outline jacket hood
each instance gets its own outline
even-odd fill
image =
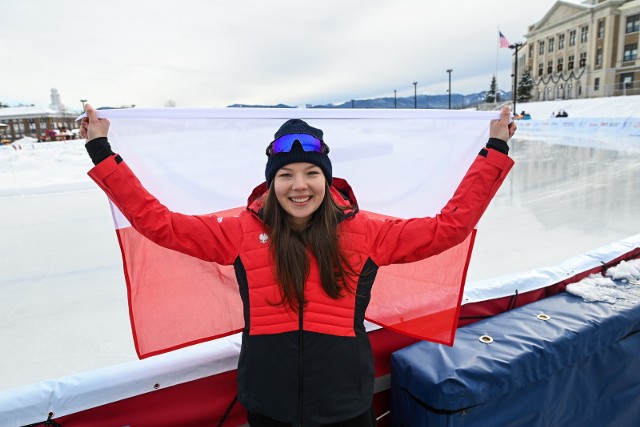
[[[345,219],[355,215],[359,210],[356,198],[351,187],[345,179],[333,177],[332,184],[330,188],[331,196],[338,206],[352,206],[352,208],[345,211]],[[268,191],[268,188],[265,181],[263,183],[255,187],[248,198],[246,209],[258,216],[264,202],[264,197]]]

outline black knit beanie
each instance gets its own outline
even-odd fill
[[[321,168],[328,183],[331,185],[332,181],[332,165],[327,153],[307,152],[303,150],[300,142],[295,142],[290,152],[285,152],[269,155],[265,171],[266,182],[269,187],[277,171],[289,163],[304,162],[313,164]],[[290,134],[307,134],[315,137],[323,141],[323,130],[307,125],[307,123],[300,119],[290,119],[283,124],[274,135],[274,140],[282,136]]]

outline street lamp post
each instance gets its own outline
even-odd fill
[[[447,69],[446,71],[448,74],[448,108],[451,109],[451,74],[453,70],[454,69]]]
[[[84,113],[85,108],[85,104],[87,101],[87,99],[80,99],[80,101],[82,104],[82,110]]]
[[[397,108],[397,90],[394,90],[394,108],[398,109]]]
[[[509,45],[509,49],[514,49],[514,70],[513,93],[513,110],[514,114],[516,113],[517,95],[517,82],[518,76],[517,78],[518,70],[518,48],[522,47],[523,43],[516,43]]]
[[[351,99],[352,108],[355,108],[355,100],[353,99]]]
[[[417,109],[417,83],[419,82],[413,82],[414,88],[414,108]]]

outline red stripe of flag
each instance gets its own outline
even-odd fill
[[[502,48],[509,48],[510,43],[509,42],[505,36],[499,31],[499,47]]]

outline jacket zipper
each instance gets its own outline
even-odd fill
[[[299,302],[298,306],[299,312],[299,316],[298,347],[299,349],[298,378],[298,426],[301,427],[303,426],[303,303]]]

